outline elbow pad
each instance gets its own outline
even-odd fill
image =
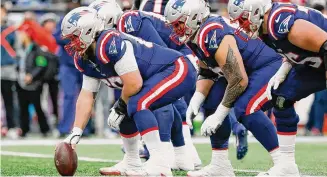
[[[218,79],[220,75],[216,73],[215,73],[209,69],[200,68],[199,71],[199,73],[198,80],[207,79],[213,80],[214,81]]]
[[[327,39],[322,45],[320,49],[320,56],[324,57],[323,58],[324,65],[325,67],[326,72],[327,70]]]

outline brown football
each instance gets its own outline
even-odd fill
[[[55,150],[54,162],[57,170],[61,176],[73,176],[76,171],[78,163],[78,160],[77,155],[74,149],[72,149],[70,145],[68,143],[62,142],[59,144],[58,144]]]

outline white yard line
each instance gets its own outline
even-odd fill
[[[37,146],[35,145],[42,146],[52,146],[57,144],[63,140],[55,139],[32,139],[16,140],[12,140],[2,139],[0,142],[2,147],[3,146]],[[121,145],[122,143],[121,139],[103,139],[94,138],[90,139],[81,139],[80,144],[87,145]],[[301,143],[327,143],[327,137],[297,137],[296,142]],[[194,144],[206,144],[210,143],[210,142],[209,138],[199,137],[193,139]],[[249,137],[247,142],[253,143],[257,143],[257,140],[253,137]],[[232,136],[229,142],[231,144],[235,142],[235,138]]]
[[[33,153],[21,152],[3,151],[1,151],[1,155],[14,156],[25,157],[42,158],[54,158],[54,155],[44,154]],[[120,161],[121,160],[109,160],[96,158],[84,157],[78,157],[78,160],[82,161],[93,162],[109,162],[116,163]]]
[[[1,151],[1,155],[12,156],[26,157],[39,158],[54,158],[53,155],[45,154],[32,153],[22,152],[5,151]],[[111,160],[96,158],[82,157],[78,157],[78,160],[82,161],[93,162],[103,162],[116,163],[120,161],[121,160]],[[259,173],[263,171],[254,170],[250,170],[234,169],[234,171],[241,172],[255,173]]]

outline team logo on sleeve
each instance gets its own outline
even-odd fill
[[[130,15],[128,19],[126,23],[125,21],[126,32],[129,33],[135,31],[132,24],[131,16]]]
[[[214,31],[214,33],[211,38],[209,44],[209,48],[215,48],[213,49],[218,48],[216,35],[216,31]]]
[[[77,26],[77,23],[79,19],[80,19],[82,15],[89,13],[91,13],[91,12],[87,10],[84,10],[80,12],[73,13],[69,19],[68,20],[69,23],[75,26]]]
[[[117,54],[118,53],[117,50],[116,46],[115,37],[114,37],[110,45],[109,50],[109,54]]]
[[[185,0],[176,0],[174,4],[173,3],[172,8],[178,11],[181,11],[182,8],[185,3]]]
[[[288,32],[289,32],[288,28],[289,22],[292,16],[290,15],[282,21],[279,27],[278,32],[278,33],[283,34],[287,33]]]

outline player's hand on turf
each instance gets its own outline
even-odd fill
[[[71,145],[74,150],[76,147],[76,143],[77,145],[80,140],[80,138],[82,134],[83,130],[77,127],[74,127],[70,135],[64,139],[64,143],[65,142]]]
[[[206,118],[206,119],[203,123],[201,127],[201,135],[206,136],[210,136],[215,133],[222,124],[222,121],[223,123],[225,117],[222,118],[221,116],[215,113]]]
[[[193,128],[192,122],[192,118],[193,120],[199,112],[199,110],[202,104],[205,99],[205,96],[203,94],[199,92],[195,92],[191,100],[190,101],[189,105],[186,112],[186,123],[191,127],[189,128]]]
[[[127,106],[125,102],[120,98],[120,99],[116,101],[116,102],[110,110],[109,112],[109,116],[107,122],[109,126],[110,127],[114,129],[119,130],[119,126],[122,121],[127,115]]]

